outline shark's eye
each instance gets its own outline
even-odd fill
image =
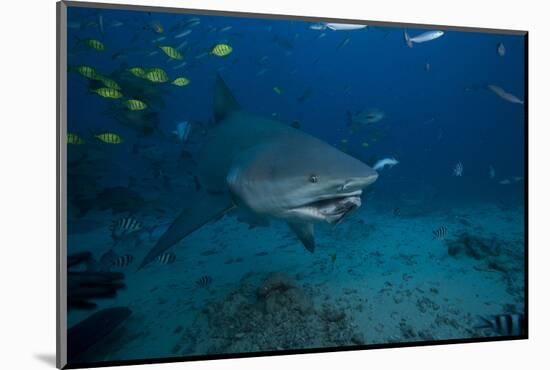
[[[309,181],[312,183],[317,183],[319,180],[317,175],[311,175]]]

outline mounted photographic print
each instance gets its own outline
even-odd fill
[[[60,2],[58,8],[58,367],[70,368],[269,355],[527,338],[527,171],[527,32],[212,11],[71,2]]]

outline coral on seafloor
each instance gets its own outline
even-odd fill
[[[205,315],[209,324],[202,343],[196,344],[200,347],[207,346],[206,351],[210,353],[232,353],[262,351],[325,347],[364,344],[365,340],[362,333],[357,332],[350,318],[341,309],[326,303],[316,308],[311,296],[285,273],[276,272],[268,274],[248,274],[241,281],[238,288],[220,300],[212,302],[202,310],[201,315]]]
[[[520,239],[513,241],[500,239],[495,236],[488,238],[466,232],[463,232],[455,238],[446,241],[449,256],[456,258],[467,257],[472,258],[480,263],[473,267],[477,270],[500,273],[506,284],[508,293],[514,296],[517,303],[522,303],[524,299],[524,240]]]

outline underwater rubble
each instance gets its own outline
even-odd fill
[[[495,236],[489,238],[476,235],[467,232],[463,232],[453,239],[446,240],[448,255],[455,258],[468,257],[482,263],[473,267],[479,271],[496,272],[502,274],[502,277],[506,284],[507,292],[512,295],[518,304],[522,304],[524,300],[524,240],[506,240],[500,239]]]
[[[205,317],[208,323],[204,339],[193,348],[186,347],[186,351],[194,352],[204,345],[208,348],[200,348],[201,353],[233,353],[327,347],[364,344],[365,340],[362,334],[356,331],[351,319],[345,312],[330,304],[326,303],[316,306],[312,300],[312,296],[285,273],[280,271],[267,274],[247,274],[242,278],[238,287],[222,299],[208,303],[199,315]],[[189,341],[187,334],[181,340]]]

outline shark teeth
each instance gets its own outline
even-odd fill
[[[328,207],[320,211],[325,215],[326,221],[332,224],[337,224],[341,222],[343,218],[353,210],[361,206],[361,201],[360,197],[352,196],[338,199]]]
[[[353,210],[361,206],[361,201],[360,196],[347,196],[327,199],[315,202],[308,205],[307,208],[311,209],[319,218],[331,224],[337,224],[349,213]]]

